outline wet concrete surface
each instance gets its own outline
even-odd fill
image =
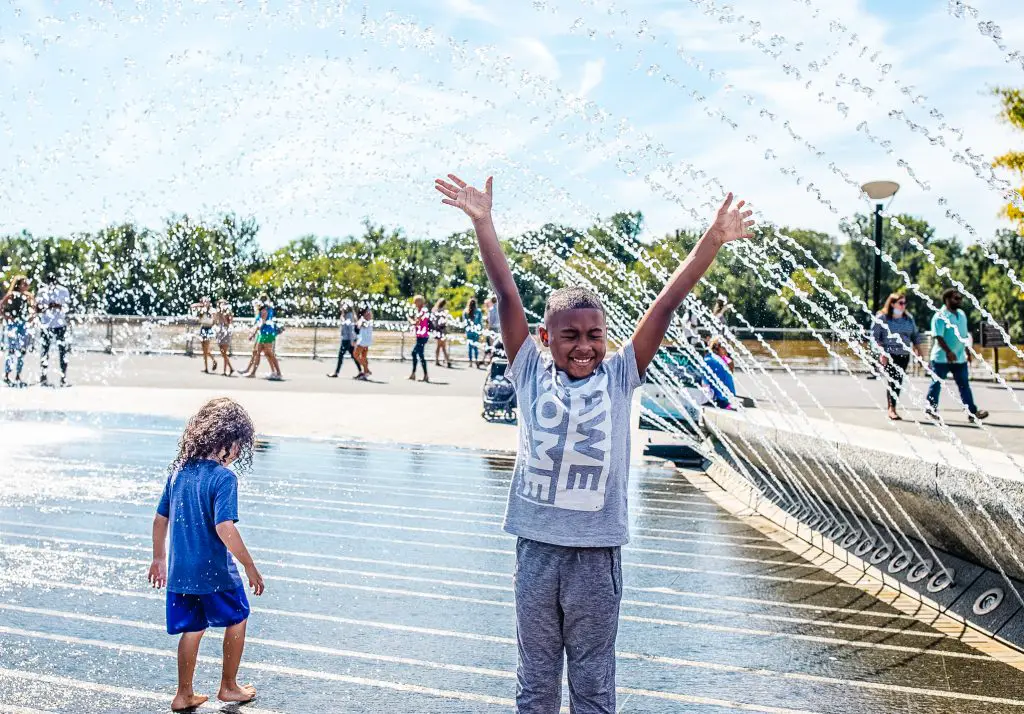
[[[275,438],[255,458],[252,473],[241,478],[241,529],[267,581],[267,594],[254,601],[242,674],[261,691],[251,712],[472,712],[512,710],[516,654],[512,594],[513,540],[499,529],[512,464],[506,459],[464,452],[341,447],[337,443]],[[813,566],[713,504],[673,469],[636,469],[632,478],[633,541],[624,551],[624,586],[618,664],[619,705],[622,712],[1024,712],[1024,674],[926,626]],[[0,478],[0,711],[137,712],[166,710],[174,685],[174,639],[164,632],[164,596],[144,582],[150,555],[149,526],[178,434],[164,425],[112,420],[80,429],[39,424],[38,441],[2,446]],[[196,676],[197,691],[211,693],[219,677],[219,641],[208,635]]]

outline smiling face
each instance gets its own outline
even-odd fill
[[[546,326],[540,329],[541,338],[545,346],[549,347],[555,367],[565,373],[572,379],[583,379],[593,374],[603,361],[607,350],[607,331],[605,315],[601,310],[594,308],[580,308],[549,312],[545,318]]]

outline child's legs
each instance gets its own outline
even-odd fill
[[[237,688],[237,675],[244,648],[247,619],[239,623],[226,628],[223,640],[223,663],[221,688]]]
[[[561,704],[561,679],[563,663],[563,615],[559,600],[559,580],[563,563],[571,549],[519,538],[516,547],[516,569],[514,583],[518,654],[516,706],[516,714],[557,714]]]
[[[563,636],[567,660],[570,706],[573,714],[614,714],[616,710],[615,683],[615,642],[617,633],[621,595],[621,571],[620,548],[576,548],[574,557],[567,560],[563,567],[559,597],[563,613]]]
[[[234,371],[229,359],[229,343],[219,343],[219,349],[223,362],[223,368],[225,372]]]
[[[178,644],[177,659],[178,687],[177,696],[187,696],[193,694],[193,679],[199,651],[200,642],[206,630],[195,632],[186,632],[182,634]]]
[[[279,375],[281,374],[279,362],[278,362],[275,351],[275,344],[271,343],[266,345],[266,355],[273,374]]]
[[[257,343],[254,349],[253,355],[250,361],[250,369],[248,371],[255,374],[260,364],[264,346],[264,343]]]
[[[363,373],[370,374],[368,359],[368,346],[362,346],[360,354],[360,363]]]

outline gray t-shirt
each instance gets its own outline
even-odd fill
[[[514,535],[550,544],[575,547],[610,547],[624,545],[629,539],[627,492],[630,461],[631,407],[633,391],[642,384],[632,344],[628,343],[585,380],[573,381],[554,367],[549,356],[542,356],[536,342],[530,337],[524,343],[506,374],[516,388],[520,416],[519,441],[503,530]]]
[[[873,341],[881,347],[883,351],[891,355],[902,355],[909,354],[911,345],[921,345],[921,336],[912,317],[905,314],[899,318],[881,317],[880,322],[873,323],[872,330]]]
[[[355,317],[353,312],[346,312],[343,317],[340,328],[341,340],[344,341],[354,342],[356,338],[355,327]]]

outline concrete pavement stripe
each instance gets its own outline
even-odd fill
[[[378,481],[408,483],[409,478],[397,478],[393,476],[423,477],[428,475],[427,471],[412,471],[389,468],[386,474],[351,474],[336,470],[324,470],[303,465],[288,469],[288,479],[266,475],[265,470],[242,477],[256,482],[273,483],[285,483],[296,486],[306,484],[332,490],[352,488],[362,485],[370,485]],[[161,470],[168,465],[162,460],[133,459],[133,463],[123,468],[105,461],[93,462],[54,458],[32,458],[34,463],[44,462],[115,473],[133,472],[142,475],[150,474],[149,466]],[[486,475],[494,470],[481,469],[474,472],[475,478],[463,477],[447,473],[428,473],[431,480],[467,484],[477,491],[498,491],[493,496],[504,498],[509,488],[510,478],[497,483]],[[657,496],[678,496],[679,498],[665,499],[651,498],[646,500],[653,502],[687,504],[715,509],[715,505],[690,486],[683,491],[651,487],[641,482],[634,487],[635,492]],[[328,479],[311,478],[295,474],[330,475]],[[361,470],[380,467],[372,464],[358,463]],[[338,482],[354,481],[353,486]],[[437,464],[439,468],[449,469],[447,465]],[[125,458],[120,451],[119,458]]]
[[[457,519],[459,523],[469,523],[488,526],[496,529],[502,526],[503,515],[435,508],[415,507],[335,499],[242,493],[243,502],[285,507],[301,504],[296,510],[307,509],[363,515],[393,516],[406,519],[433,520],[447,522]],[[703,543],[777,552],[793,552],[777,544],[765,545],[741,542],[754,540],[771,542],[764,538],[715,533],[715,538],[699,537],[690,538],[684,537],[680,538],[662,535],[646,535],[636,531],[650,531],[665,533],[707,535],[698,531],[681,531],[643,527],[632,527],[633,539],[688,543]],[[136,500],[123,503],[152,509],[152,502]],[[490,520],[479,520],[463,516],[484,516]],[[741,541],[733,544],[722,539],[732,538]],[[425,515],[427,513],[450,514],[449,516]],[[343,508],[339,505],[348,505],[356,508]]]
[[[784,672],[726,664],[719,664],[680,658],[619,652],[616,658],[645,662],[652,662],[678,667],[693,668],[825,684],[895,692],[911,695],[935,697],[958,700],[977,701],[1001,705],[1024,706],[1024,700],[1018,700],[917,687],[913,687],[800,673]],[[329,655],[438,669],[510,679],[515,677],[514,672],[502,670],[408,658],[268,639],[248,637],[247,642],[269,646]],[[153,630],[164,631],[163,626],[152,623],[0,603],[0,609],[83,621]],[[620,687],[617,691],[626,694],[636,693],[640,696],[653,696],[648,690]],[[504,644],[516,644],[512,638],[492,638]]]
[[[896,635],[934,639],[941,639],[947,636],[938,632],[913,631],[898,628],[880,627],[825,620],[766,614],[716,608],[686,606],[650,601],[623,599],[622,603],[630,606],[657,608],[673,611],[797,624],[829,628],[891,633]],[[357,576],[415,582],[433,583],[475,589],[482,589],[513,593],[513,588],[507,585],[500,585],[419,577],[374,571],[360,571],[269,560],[269,564],[279,567],[300,569],[316,572],[352,574]],[[30,535],[28,537],[66,544],[102,547],[147,552],[147,547]],[[625,590],[636,592],[649,592],[649,589],[625,586]],[[22,534],[2,533],[7,536],[23,537]],[[136,560],[140,565],[144,565],[146,560]],[[79,555],[80,551],[65,551]],[[45,547],[32,550],[47,551]],[[259,552],[256,548],[250,551]],[[511,576],[506,574],[505,579]]]
[[[829,612],[913,621],[919,621],[919,617],[899,612],[877,612],[869,610],[790,602],[680,590],[672,587],[642,587],[625,585],[624,589],[632,591],[702,599],[710,599],[772,607]],[[429,564],[374,559],[268,548],[249,548],[255,552],[263,552],[296,557],[304,557],[400,567],[423,569],[491,577],[507,578],[511,576],[511,568],[508,572],[488,571]],[[62,531],[138,539],[151,537],[143,534],[48,525],[27,524],[0,520],[0,524],[10,524],[41,529]],[[25,534],[0,531],[0,536],[25,537],[54,540],[58,542],[109,547],[122,547],[149,551],[145,546],[124,545],[60,538],[43,534]]]
[[[383,492],[385,495],[410,496],[432,500],[499,505],[507,500],[507,495],[497,494],[486,496],[482,494],[458,496],[451,495],[452,489],[427,489],[412,487],[401,487],[399,488],[390,488]],[[660,517],[703,522],[730,523],[741,523],[739,519],[720,511],[715,518],[701,517],[716,513],[715,509],[699,511],[688,508],[676,508],[636,506],[631,509],[634,513],[641,514],[652,513]],[[380,495],[383,491],[357,486],[322,486],[327,490],[337,490]],[[266,479],[249,476],[245,477],[255,482],[278,484],[287,483],[282,479]],[[123,474],[123,469],[111,467],[108,472],[118,475]]]
[[[492,548],[479,548],[474,546],[418,541],[405,541],[392,538],[384,538],[338,533],[326,533],[322,531],[303,531],[299,529],[272,528],[267,526],[253,526],[249,525],[243,530],[252,531],[267,531],[271,533],[286,533],[292,535],[362,541],[395,545],[406,545],[443,550],[458,550],[467,552],[509,556],[513,555],[512,549]],[[730,571],[717,571],[695,568],[686,568],[682,565],[667,565],[629,560],[623,563],[624,568],[659,571],[670,573],[692,573],[721,576],[727,578],[753,579],[784,583],[800,583],[806,585],[820,585],[830,587],[840,585],[847,586],[839,581],[817,580],[810,578],[791,578],[753,573],[734,573]],[[26,523],[22,521],[0,520],[0,522],[20,527],[41,528],[49,528],[44,524]],[[92,529],[78,529],[67,527],[60,527],[70,533],[79,532],[92,533]],[[135,517],[130,514],[112,513],[120,517]],[[94,513],[94,511],[74,509],[84,513]]]
[[[934,651],[929,649],[820,636],[762,630],[658,618],[652,618],[621,614],[620,620],[649,624],[653,624],[690,629],[696,629],[749,636],[789,639],[856,648],[863,648],[945,656],[956,658],[988,660],[988,656],[946,651]],[[277,575],[272,581],[313,586],[431,600],[508,608],[514,608],[514,602],[404,589],[305,579]],[[116,557],[77,552],[62,551],[60,555],[69,555],[94,560],[144,566],[148,564],[148,560]],[[22,546],[0,546],[7,549],[26,548]],[[36,551],[46,549],[30,549]]]
[[[111,694],[124,697],[138,698],[170,704],[174,695],[104,684],[61,676],[51,675],[44,673],[5,668],[0,668],[0,677],[5,677],[52,684],[56,686],[80,689],[105,694]],[[225,704],[211,702],[200,706],[196,711],[209,712],[221,712]],[[271,710],[258,708],[247,704],[243,710],[248,714],[279,714]]]
[[[440,535],[444,536],[449,535],[468,538],[482,538],[511,544],[515,540],[515,536],[503,533],[481,533],[370,522],[331,518],[322,518],[276,514],[274,518],[305,523],[339,524],[378,529],[396,530],[406,532]],[[637,547],[629,545],[622,547],[625,552],[679,557],[686,557],[773,566],[783,569],[794,568],[817,570],[816,566],[806,562],[776,560],[764,558],[756,558],[679,550],[669,550]],[[62,509],[66,512],[73,512],[104,516],[152,519],[152,512],[143,514],[66,507]],[[287,529],[264,525],[258,526],[245,524],[244,528],[251,529],[275,530],[279,532],[294,532]],[[348,536],[343,534],[315,531],[308,532],[330,538]],[[271,519],[263,519],[264,523]]]
[[[408,693],[422,694],[434,697],[509,707],[515,706],[513,700],[469,692],[439,689],[411,684],[366,678],[297,668],[273,664],[243,660],[242,669],[254,670],[351,684]],[[16,636],[53,641],[68,644],[80,645],[160,657],[176,658],[175,651],[52,634],[43,632],[0,626],[0,632]],[[222,659],[201,654],[196,661],[219,666]],[[245,712],[255,711],[246,707]]]
[[[334,681],[395,691],[420,694],[441,698],[510,707],[515,705],[514,700],[463,691],[445,690],[405,683],[372,679],[266,663],[243,660],[242,668],[329,681]],[[745,711],[755,711],[770,714],[817,714],[811,711],[736,702],[726,700],[633,688],[617,688],[621,693],[682,703],[715,706]],[[46,633],[0,626],[0,632],[26,637],[169,658],[176,657],[176,652],[157,649]],[[218,658],[200,655],[198,661],[210,664],[221,664]],[[260,714],[260,711],[247,706],[244,711]],[[563,707],[559,712],[568,712],[568,707]]]

